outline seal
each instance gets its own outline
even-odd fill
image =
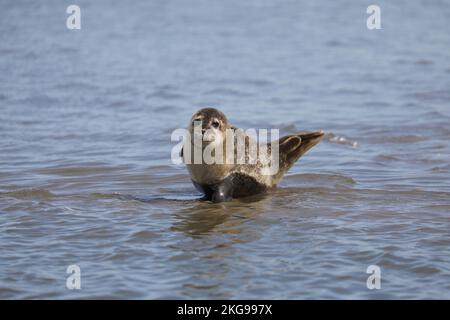
[[[202,199],[217,202],[230,201],[234,198],[249,196],[265,192],[275,187],[285,174],[304,153],[320,142],[324,134],[322,130],[314,132],[301,132],[285,136],[269,143],[256,143],[255,139],[247,134],[242,130],[231,125],[224,113],[214,108],[203,108],[193,114],[190,120],[188,128],[191,137],[187,141],[190,152],[184,152],[186,143],[181,150],[181,155],[196,189],[205,195]],[[199,163],[195,161],[195,151],[199,151],[202,156],[207,149],[212,150],[211,155],[220,160],[209,164],[202,161]],[[270,171],[270,159],[277,152],[276,171]],[[262,156],[260,152],[255,159],[252,146],[257,146],[257,150],[268,150],[267,154]],[[240,155],[238,146],[244,146],[244,150]],[[226,153],[231,150],[232,156]],[[239,145],[239,141],[243,141],[243,144]]]

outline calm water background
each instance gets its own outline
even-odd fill
[[[366,27],[368,1],[220,1],[216,0],[164,1],[76,1],[82,11],[82,30],[68,31],[65,26],[67,1],[0,1],[0,298],[333,298],[450,298],[450,3],[446,1],[376,1],[382,10],[382,30],[369,31]],[[224,110],[233,124],[245,128],[281,128],[284,133],[324,128],[328,136],[295,166],[276,191],[265,196],[222,204],[200,203],[184,167],[170,164],[171,131],[186,126],[192,112],[207,104]],[[382,268],[382,289],[370,291],[366,287],[366,268],[373,263]],[[82,290],[66,290],[66,268],[73,263],[81,266]]]

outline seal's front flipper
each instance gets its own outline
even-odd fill
[[[214,193],[214,189],[213,191],[210,186],[200,184],[192,180],[192,182],[195,187],[199,192],[203,193],[203,197],[199,199],[202,201],[207,201],[211,200],[212,194]]]
[[[214,185],[210,185],[200,184],[192,180],[194,185],[197,190],[205,195],[199,200],[204,201],[211,201],[216,203],[219,202],[232,201],[234,187],[232,182],[233,178],[231,176],[226,178],[222,181]]]
[[[232,195],[226,190],[218,189],[212,196],[211,201],[215,203],[223,202],[227,202],[232,201]]]
[[[215,191],[212,194],[211,201],[215,203],[222,202],[227,202],[232,200],[233,196],[233,192],[234,188],[233,183],[233,177],[231,176],[226,178],[222,181],[213,187]]]

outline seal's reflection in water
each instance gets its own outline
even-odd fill
[[[267,202],[269,195],[259,195],[235,201],[215,204],[202,201],[196,201],[190,206],[179,210],[175,215],[175,220],[170,229],[175,234],[176,242],[171,245],[171,249],[177,253],[170,258],[171,264],[177,264],[177,270],[181,270],[183,280],[178,292],[183,296],[193,299],[206,297],[213,299],[229,299],[234,297],[242,281],[231,282],[226,279],[245,278],[253,271],[242,267],[248,258],[245,253],[249,244],[259,240],[262,236],[265,227],[257,222],[259,216],[263,213],[268,211]]]
[[[269,195],[263,194],[232,201],[234,202],[213,204],[208,201],[196,201],[192,207],[184,208],[175,214],[176,220],[171,229],[173,231],[181,231],[193,237],[197,237],[202,236],[214,231],[235,234],[240,233],[241,229],[240,227],[246,220],[251,219],[264,211],[264,201]]]

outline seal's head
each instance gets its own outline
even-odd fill
[[[194,144],[194,139],[198,139],[203,142],[203,145],[208,144],[213,142],[218,143],[222,142],[225,138],[225,133],[227,128],[229,128],[229,124],[227,119],[225,115],[220,111],[214,108],[203,108],[196,112],[191,118],[189,126],[189,131],[191,135],[192,141]]]

